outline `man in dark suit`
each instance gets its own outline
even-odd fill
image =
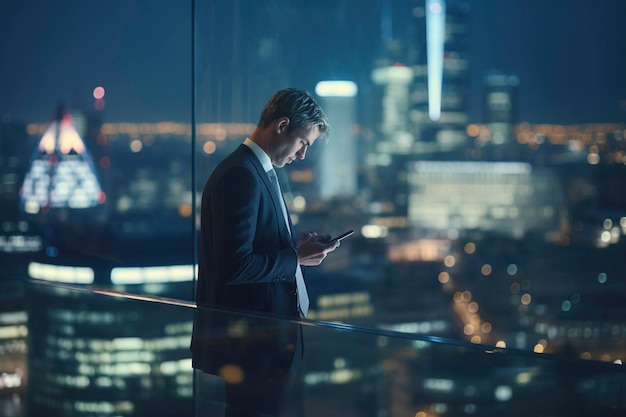
[[[298,159],[304,159],[308,148],[321,136],[328,134],[329,126],[325,113],[307,91],[290,88],[278,92],[268,101],[261,114],[257,127],[250,137],[216,167],[205,187],[202,200],[198,279],[196,298],[197,305],[192,342],[193,367],[208,374],[220,376],[225,383],[227,401],[226,416],[275,416],[279,414],[302,355],[302,338],[300,326],[292,320],[304,317],[309,306],[302,266],[317,266],[340,244],[328,242],[331,236],[308,232],[296,235],[284,203],[273,167],[281,167]],[[210,308],[233,309],[231,315]]]

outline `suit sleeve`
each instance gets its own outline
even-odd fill
[[[213,242],[212,247],[217,249],[217,261],[220,266],[220,276],[231,277],[226,284],[229,285],[295,281],[294,272],[297,266],[297,254],[292,243],[281,242],[279,227],[276,221],[276,212],[263,182],[251,171],[242,167],[234,167],[224,172],[212,189],[211,200],[213,239],[220,240]]]

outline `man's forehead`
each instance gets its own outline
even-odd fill
[[[305,135],[309,143],[309,146],[313,144],[313,143],[320,135],[320,129],[319,125],[316,124],[312,125],[307,129],[306,128],[306,133]]]

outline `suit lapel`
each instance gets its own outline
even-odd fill
[[[285,223],[280,199],[284,202],[283,196],[277,193],[268,175],[265,171],[262,165],[251,149],[244,145],[240,145],[240,149],[246,156],[256,171],[257,174],[265,186],[266,193],[270,198],[273,204],[276,217],[280,231],[280,233],[284,240],[288,242],[293,242],[290,230],[293,230],[293,227],[290,216],[288,214],[289,229]]]

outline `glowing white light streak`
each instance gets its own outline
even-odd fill
[[[361,233],[363,237],[370,238],[374,238],[372,239],[386,237],[388,233],[388,228],[381,226],[370,224],[364,225],[361,229]]]
[[[15,312],[0,313],[0,324],[7,324],[24,323],[27,321],[28,317],[27,313],[23,311],[19,311]]]
[[[136,363],[120,363],[108,365],[100,365],[98,370],[101,374],[105,375],[114,376],[129,376],[146,375],[150,374],[151,370],[151,366],[146,363]]]
[[[28,333],[27,327],[23,325],[14,325],[12,326],[8,326],[0,327],[0,339],[14,339],[26,337]]]
[[[92,268],[87,267],[65,266],[54,265],[31,262],[28,266],[28,273],[31,278],[55,282],[75,284],[91,284],[94,280],[94,272]]]
[[[194,269],[193,265],[175,265],[171,266],[132,267],[122,268],[118,267],[111,270],[111,282],[114,284],[138,284],[155,283],[178,282],[191,281],[194,277]]]
[[[191,359],[182,359],[184,360],[170,361],[162,362],[160,366],[161,372],[165,375],[176,375],[182,372],[192,369]]]
[[[18,370],[17,372],[13,373],[2,373],[0,376],[0,390],[4,389],[17,388],[22,386],[22,372]]]
[[[113,349],[124,350],[143,349],[143,340],[139,338],[133,337],[127,337],[123,338],[116,338],[112,340],[113,345]]]
[[[440,120],[441,115],[442,90],[443,78],[443,64],[445,33],[445,17],[446,5],[445,0],[426,0],[426,15],[427,49],[428,79],[429,111],[429,117],[434,121]]]
[[[355,97],[358,91],[357,85],[354,82],[350,81],[322,81],[317,83],[315,90],[316,94],[321,97]]]

